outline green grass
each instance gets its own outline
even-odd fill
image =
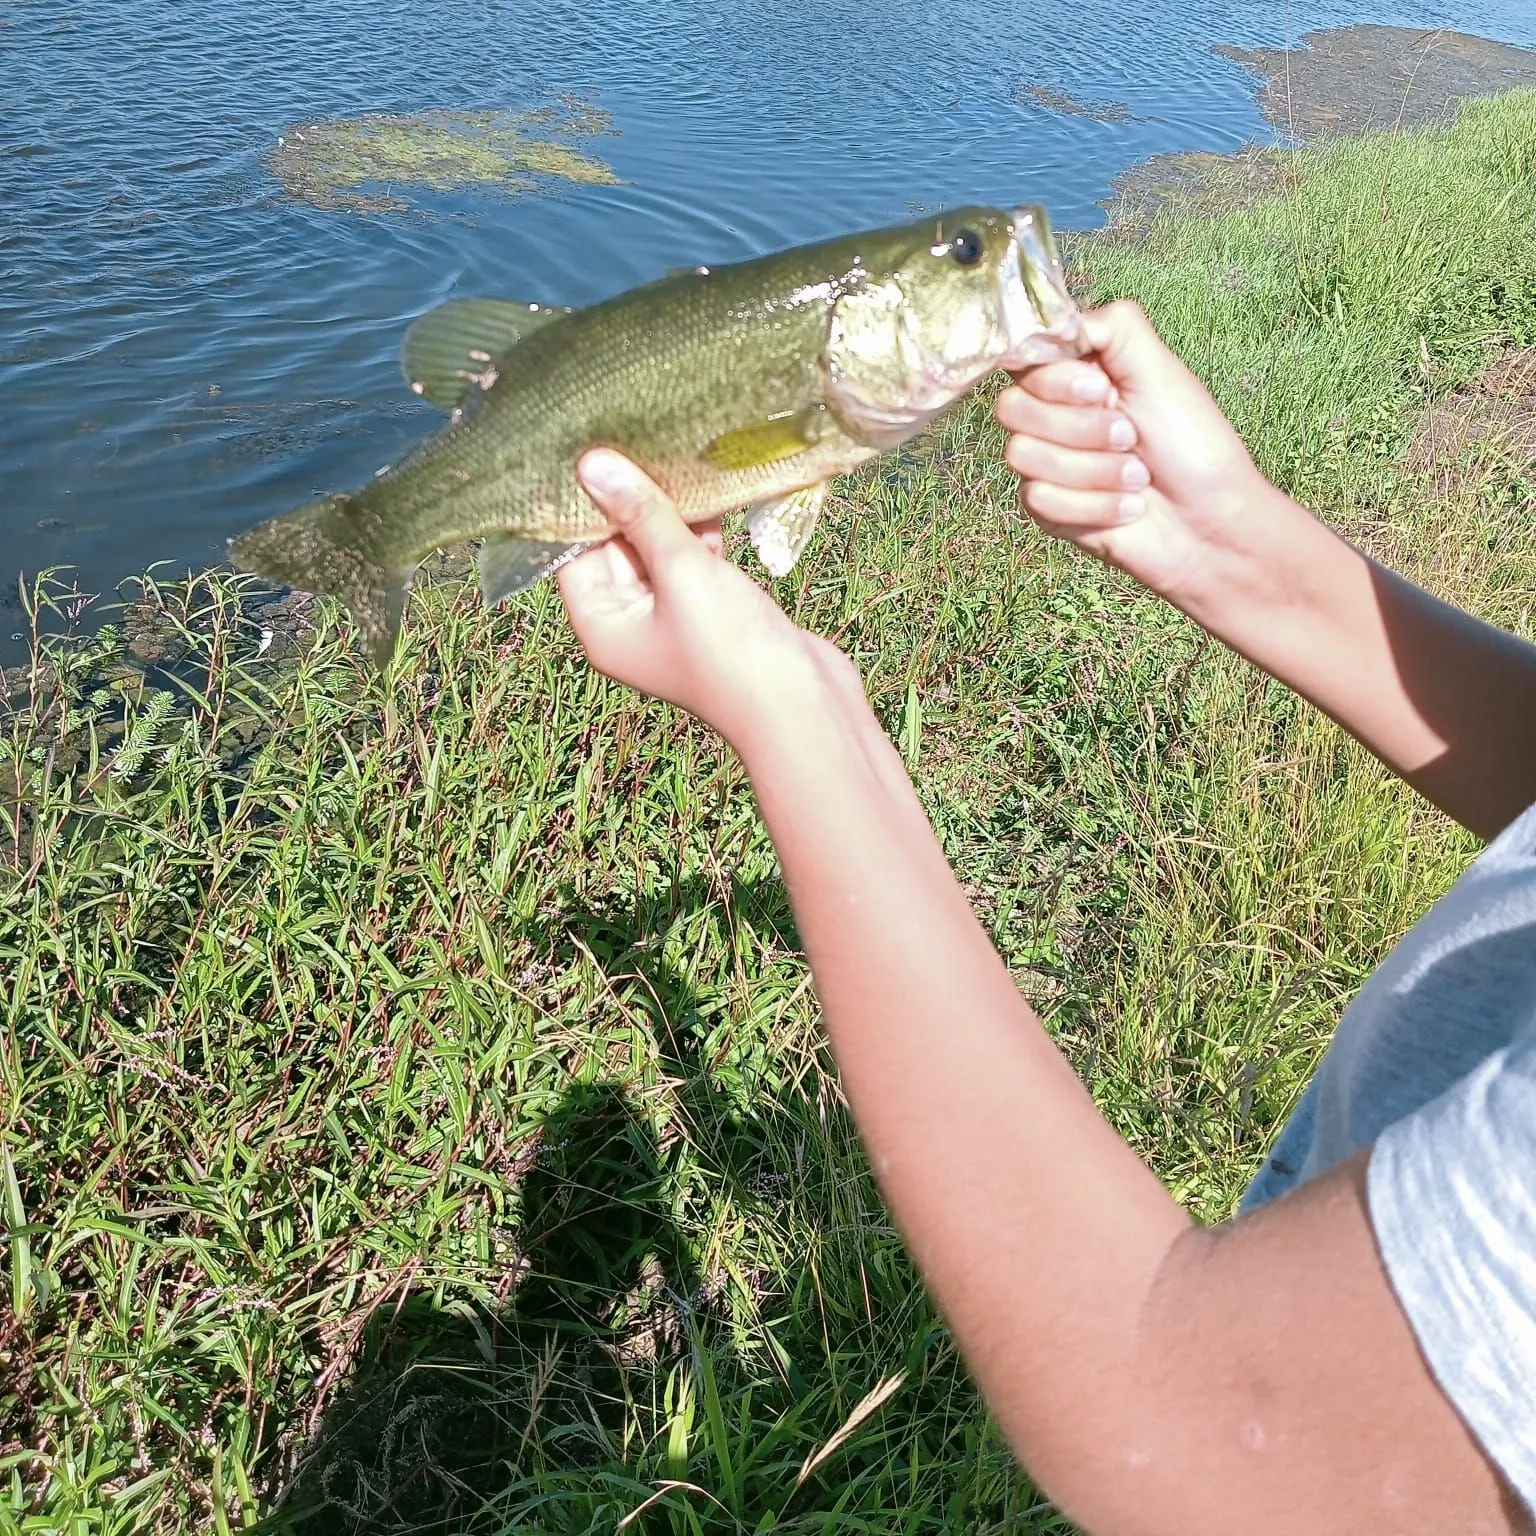
[[[312,644],[259,656],[257,589],[217,573],[180,586],[144,579],[113,631],[40,643],[41,687],[17,699],[0,735],[0,957],[8,1022],[1,1043],[0,1527],[89,1532],[201,1529],[602,1532],[861,1531],[1062,1531],[1009,1460],[883,1214],[836,1087],[784,895],[740,771],[706,730],[595,678],[578,658],[549,588],[487,616],[451,581],[418,594],[398,664],[377,680],[333,609],[318,606]],[[849,647],[985,923],[1114,1122],[1202,1218],[1227,1216],[1355,986],[1473,850],[1330,726],[1113,573],[1044,540],[1022,519],[982,401],[844,486],[811,559],[777,593],[798,618]],[[1489,450],[1438,479],[1402,467],[1414,414],[1504,346],[1536,344],[1536,95],[1471,107],[1451,135],[1375,140],[1297,156],[1284,198],[1077,251],[1101,292],[1134,292],[1213,383],[1270,470],[1344,528],[1449,595],[1528,633],[1536,557],[1530,476]],[[154,665],[124,665],[122,640],[151,634]]]

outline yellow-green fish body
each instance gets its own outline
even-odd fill
[[[421,318],[407,336],[404,365],[414,390],[454,411],[450,425],[421,450],[353,495],[333,496],[258,527],[232,543],[236,562],[267,577],[340,597],[382,661],[391,651],[412,573],[434,548],[479,538],[482,589],[488,603],[525,587],[612,531],[577,479],[575,463],[587,447],[602,443],[626,453],[668,491],[691,522],[747,506],[754,544],[775,576],[790,569],[814,527],[828,479],[909,438],[994,370],[1081,351],[1077,311],[1066,292],[1042,211],[971,208],[897,228],[843,238],[725,267],[679,273],[577,312],[482,299],[449,303]]]

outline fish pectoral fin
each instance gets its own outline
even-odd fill
[[[488,606],[537,583],[588,547],[589,541],[568,542],[525,539],[505,534],[487,536],[479,554],[478,563],[483,603]]]
[[[704,448],[701,457],[714,468],[721,470],[746,470],[777,462],[804,452],[818,441],[822,435],[825,413],[823,406],[816,406],[800,411],[787,412],[720,434]]]
[[[407,331],[401,359],[410,390],[448,411],[463,406],[472,389],[487,390],[497,377],[498,361],[524,336],[570,313],[569,309],[531,305],[490,299],[448,301],[421,316]]]
[[[748,530],[755,549],[764,566],[776,578],[784,576],[792,569],[814,531],[826,497],[828,484],[824,481],[781,498],[756,504],[748,510]]]

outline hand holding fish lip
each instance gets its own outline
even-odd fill
[[[670,498],[644,472],[615,451],[598,448],[585,453],[577,468],[586,490],[619,533],[561,568],[556,577],[573,629],[592,665],[607,677],[677,705],[707,723],[739,749],[756,733],[778,729],[787,711],[799,709],[806,699],[844,691],[851,663],[828,642],[799,629],[767,593],[722,556],[718,523],[689,527]]]
[[[1274,493],[1203,383],[1162,341],[1138,305],[1122,300],[1080,317],[1093,357],[1036,366],[998,397],[996,417],[1010,433],[1005,459],[1022,479],[1022,506],[1045,530],[1124,570],[1181,608],[1225,599],[1226,590],[1242,583],[1256,533],[1251,509]]]

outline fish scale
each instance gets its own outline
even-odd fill
[[[580,311],[557,312],[495,300],[454,301],[422,317],[407,336],[406,363],[413,389],[454,410],[450,424],[424,447],[353,495],[332,496],[261,525],[231,544],[236,563],[273,579],[340,597],[381,661],[392,651],[411,575],[433,548],[482,539],[481,579],[488,601],[522,588],[612,531],[576,477],[576,460],[592,445],[613,446],[648,471],[693,523],[749,506],[752,539],[775,575],[791,566],[815,524],[826,482],[912,435],[996,368],[1082,350],[1076,308],[1066,293],[1043,212],[969,208],[897,228],[860,234],[723,267],[678,273]]]

